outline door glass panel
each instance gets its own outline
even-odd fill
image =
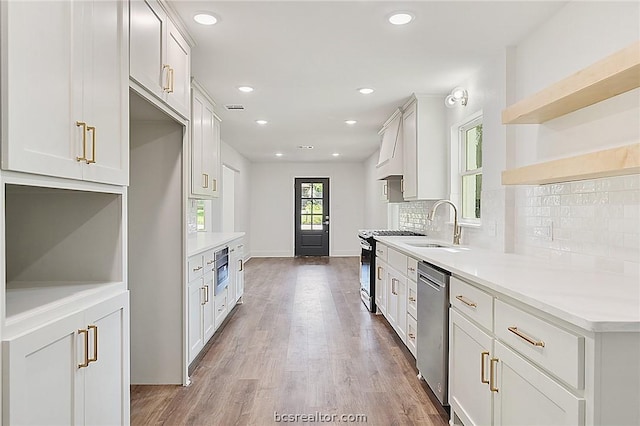
[[[311,198],[312,196],[312,184],[308,183],[302,183],[301,186],[302,197],[300,198]]]
[[[312,208],[313,204],[312,200],[304,200],[304,198],[301,202],[301,213],[304,214],[311,214],[312,212]]]
[[[312,216],[310,215],[302,215],[301,218],[301,230],[308,230],[312,229],[311,226],[312,220]]]
[[[313,198],[322,198],[323,196],[323,184],[321,183],[314,183],[313,186]]]
[[[313,214],[316,215],[322,215],[323,213],[323,202],[320,198],[320,200],[315,199],[314,201],[313,199]]]
[[[322,216],[318,215],[314,215],[312,218],[312,229],[315,230],[321,230],[323,229],[322,220]]]

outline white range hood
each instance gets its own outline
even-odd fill
[[[402,111],[398,108],[394,113],[384,124],[379,133],[382,137],[378,163],[376,166],[376,176],[378,180],[383,180],[395,177],[402,177],[403,173],[402,125]]]

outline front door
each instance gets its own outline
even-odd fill
[[[295,256],[329,256],[329,178],[295,178]]]

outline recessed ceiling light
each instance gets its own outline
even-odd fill
[[[355,120],[347,120],[344,122],[348,125],[353,125],[357,123],[357,121]]]
[[[413,15],[407,12],[396,12],[388,18],[389,22],[394,25],[404,25],[409,23],[414,19]]]
[[[357,90],[362,94],[370,94],[374,92],[374,89],[370,88],[361,88]]]
[[[284,156],[283,155],[283,153],[279,152],[275,153],[275,156],[280,157]]]
[[[332,156],[337,157],[341,154],[338,153],[336,152],[332,154]]]
[[[249,86],[239,86],[238,89],[239,90],[242,92],[246,93],[250,93],[250,92],[254,91],[254,88]]]
[[[199,13],[193,16],[194,21],[200,24],[204,25],[208,25],[208,26],[216,24],[218,20],[215,16],[209,13]]]
[[[258,120],[255,121],[255,122],[260,125],[265,125],[269,122],[268,121],[260,119]]]

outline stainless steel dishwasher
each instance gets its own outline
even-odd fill
[[[417,302],[417,367],[419,371],[419,376],[425,380],[443,406],[448,405],[448,335],[449,287],[450,273],[426,262],[422,262],[418,265]]]

